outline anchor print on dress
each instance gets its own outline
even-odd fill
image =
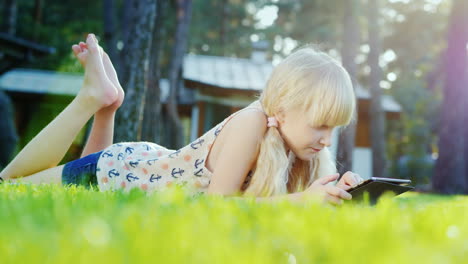
[[[139,162],[137,161],[130,161],[129,164],[132,168],[136,168],[138,166]]]
[[[203,175],[203,168],[198,169],[200,168],[198,167],[203,164],[204,160],[205,159],[196,159],[195,163],[194,163],[196,171],[195,170],[194,175],[198,177],[202,177]]]
[[[120,176],[120,172],[119,174],[116,169],[113,169],[109,171],[108,174],[109,178],[117,177]]]
[[[134,148],[130,147],[126,147],[125,152],[129,154],[132,154],[134,150]]]
[[[113,154],[109,151],[107,151],[103,153],[101,157],[104,157],[102,158],[107,157],[113,157]]]
[[[199,140],[190,144],[191,147],[195,150],[196,150],[200,147],[201,147],[205,140],[203,139],[199,139]]]
[[[158,158],[153,159],[147,160],[147,164],[150,166],[153,165],[157,160],[158,162]]]
[[[117,159],[118,160],[123,160],[124,158],[124,153],[119,153]]]
[[[153,173],[150,178],[150,182],[153,183],[154,181],[158,181],[163,177],[159,175],[155,176]]]
[[[179,178],[175,176],[175,175],[179,174],[180,176],[178,177],[182,176],[185,171],[185,170],[178,168],[178,170],[175,169],[177,168],[173,168],[171,174],[172,177],[175,178]]]
[[[174,152],[169,155],[170,158],[174,158],[174,154],[177,158],[180,153],[181,151],[182,150],[178,150]]]
[[[135,176],[131,173],[130,173],[126,175],[126,178],[128,182],[130,182],[135,181],[140,179],[136,176]]]
[[[218,126],[215,131],[214,135],[217,137],[221,131],[223,129],[219,126]]]
[[[146,151],[150,151],[151,149],[152,148],[148,145],[146,144],[142,145],[146,148]]]

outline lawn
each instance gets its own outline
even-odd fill
[[[148,195],[137,190],[128,194],[117,192],[99,192],[82,188],[45,185],[39,186],[2,184],[0,190],[0,263],[265,263],[465,263],[468,255],[468,196],[441,196],[412,193],[407,193],[394,198],[385,197],[375,206],[364,204],[347,204],[338,207],[310,203],[303,205],[290,204],[286,202],[274,204],[259,204],[249,200],[239,200],[208,196],[190,197],[178,189]]]

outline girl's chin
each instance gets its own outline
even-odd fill
[[[303,161],[311,161],[315,156],[316,158],[317,152],[306,152],[308,153],[304,153],[301,155],[296,155],[296,157]]]

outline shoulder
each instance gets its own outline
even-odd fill
[[[225,126],[226,130],[229,130],[228,134],[238,134],[242,135],[247,134],[254,138],[263,138],[263,137],[267,130],[267,117],[264,112],[256,109],[247,109],[234,115]]]
[[[255,164],[259,151],[260,145],[266,131],[267,118],[263,112],[256,110],[245,110],[236,114],[228,121],[223,129],[223,143],[220,147],[216,162],[213,169],[213,175],[207,193],[229,194],[233,194],[240,190],[246,176]]]

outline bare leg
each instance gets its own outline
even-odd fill
[[[12,179],[8,180],[11,182],[24,183],[30,183],[37,184],[46,183],[61,184],[62,182],[62,178],[61,176],[64,165],[60,165],[60,166],[55,167],[44,170],[28,176],[20,178]]]
[[[124,99],[124,92],[118,80],[117,75],[108,55],[103,50],[103,64],[107,76],[116,88],[118,92],[118,98],[112,105],[105,107],[96,112],[94,116],[91,132],[86,144],[80,157],[82,157],[101,150],[112,144],[113,140],[115,113],[122,103]],[[80,42],[79,45],[73,45],[72,48],[75,55],[82,65],[86,66],[86,53],[87,47],[86,43]]]
[[[87,39],[89,56],[85,70],[83,86],[79,93],[69,105],[48,125],[30,142],[26,146],[0,174],[3,179],[7,179],[21,177],[33,174],[58,165],[78,133],[88,120],[100,109],[108,106],[114,103],[117,98],[117,91],[105,74],[104,67],[102,63],[102,56],[100,48],[94,35],[90,34]]]

